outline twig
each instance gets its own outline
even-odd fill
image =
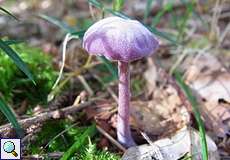
[[[220,29],[218,25],[218,21],[221,14],[222,7],[221,6],[221,2],[220,0],[216,0],[216,1],[213,14],[212,16],[211,25],[211,33],[215,33],[215,38],[216,38],[220,37]]]
[[[188,53],[186,49],[185,48],[182,52],[182,53],[177,59],[177,60],[171,68],[169,74],[172,75],[175,69],[180,65],[187,55]]]
[[[82,84],[86,90],[89,94],[91,96],[93,96],[94,93],[92,89],[86,81],[84,77],[81,75],[79,75],[78,78],[79,80]]]
[[[118,103],[118,97],[117,96],[111,88],[110,86],[107,86],[106,89],[115,101]]]
[[[38,155],[39,154],[34,155],[22,156],[23,159],[28,160],[26,159],[30,160],[33,159],[40,160],[41,159],[42,160],[46,157],[55,159],[59,159],[63,154],[63,152],[55,152],[53,153],[44,154]]]
[[[96,126],[98,130],[101,134],[107,138],[109,138],[107,139],[111,141],[109,142],[111,142],[124,152],[127,150],[117,141],[104,130],[99,126],[98,125]]]
[[[19,120],[19,124],[25,129],[31,126],[31,125],[35,125],[41,123],[42,123],[50,119],[55,119],[55,117],[57,113],[61,113],[62,116],[58,118],[64,117],[70,114],[78,112],[87,107],[93,104],[93,101],[89,101],[78,105],[72,105],[65,108],[54,110],[55,111],[50,111],[44,112],[33,117],[27,118],[28,119]],[[9,124],[4,125],[0,127],[0,133],[1,137],[5,137],[7,133],[8,134],[13,131],[11,124],[7,123]]]
[[[100,83],[103,85],[103,88],[104,86],[107,91],[115,101],[116,102],[118,102],[118,98],[116,94],[114,92],[109,85],[107,85],[105,86],[103,82],[99,76],[94,73],[90,71],[90,72],[95,79]]]
[[[62,135],[70,129],[76,126],[78,123],[74,123],[74,124],[70,126],[64,130],[59,133],[54,137],[46,144],[44,148],[46,148],[56,139],[60,136]]]
[[[227,35],[228,33],[229,35],[230,29],[230,24],[229,22],[227,26],[220,36],[219,41],[218,47],[220,47],[222,42],[223,42]]]
[[[94,12],[93,7],[91,3],[87,3],[89,4],[89,8],[90,14],[94,22],[95,20],[96,22],[96,17]]]

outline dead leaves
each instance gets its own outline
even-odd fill
[[[128,149],[125,153],[122,158],[122,160],[153,160],[151,159],[160,160],[172,160],[185,159],[187,158],[182,158],[186,155],[191,156],[193,160],[200,160],[201,158],[201,150],[198,150],[198,148],[201,148],[199,140],[199,135],[197,131],[193,130],[189,130],[189,129],[185,127],[180,130],[174,135],[171,137],[169,137],[153,142],[149,145],[144,145],[132,147]],[[206,136],[208,148],[209,150],[209,160],[219,160],[219,156],[217,150],[217,148],[215,144],[210,137]]]
[[[131,113],[134,118],[136,127],[139,128],[150,136],[153,137],[155,136],[160,137],[164,137],[176,132],[179,129],[184,126],[187,122],[184,118],[183,120],[183,116],[184,112],[186,115],[186,110],[182,107],[178,107],[178,105],[170,105],[166,100],[159,103],[154,100],[149,101],[145,102],[137,101],[132,103],[131,112]]]
[[[186,109],[184,100],[180,97],[180,93],[178,91],[168,78],[165,73],[161,69],[157,69],[152,63],[151,67],[144,73],[148,86],[148,94],[147,96],[151,100],[147,101],[136,101],[132,102],[131,107],[131,113],[135,121],[136,126],[153,138],[155,136],[160,137],[164,137],[170,135],[188,124],[190,118],[187,109]],[[148,96],[151,95],[151,97]]]
[[[224,137],[230,132],[230,103],[229,105],[230,99],[230,74],[221,64],[215,57],[209,54],[204,54],[198,56],[192,63],[191,67],[188,68],[186,75],[186,81],[194,91],[200,101],[201,106],[200,109],[202,115],[205,119],[205,123],[209,130],[214,131],[217,136]]]

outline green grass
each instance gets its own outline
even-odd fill
[[[121,11],[124,5],[125,1],[126,0],[113,0],[113,10],[116,11]]]
[[[152,5],[152,4],[154,0],[147,0],[146,7],[144,14],[144,23],[146,21],[150,12]]]
[[[21,103],[22,99],[26,98],[29,102],[34,104],[46,102],[47,96],[55,79],[55,73],[51,64],[51,58],[43,53],[38,49],[30,47],[24,44],[14,45],[17,41],[6,41],[0,40],[0,46],[4,52],[0,52],[0,75],[3,75],[0,81],[0,92],[4,95],[4,99],[11,103]],[[42,152],[48,153],[58,151],[64,152],[62,159],[91,160],[114,160],[119,159],[119,157],[106,151],[98,151],[95,144],[92,144],[90,140],[86,148],[85,145],[89,136],[91,139],[96,133],[94,125],[85,127],[72,127],[70,122],[64,121],[58,122],[49,122],[43,127],[41,132],[37,136],[36,142],[28,145],[27,150],[32,154],[38,154]],[[181,0],[185,7],[184,15],[179,18],[175,18],[179,16],[173,11],[172,1],[168,2],[156,15],[152,20],[151,26],[146,26],[149,30],[160,37],[168,40],[174,44],[182,42],[185,35],[188,20],[194,13],[194,0],[190,3],[185,0]],[[192,105],[194,114],[199,128],[200,136],[202,147],[202,154],[203,160],[207,160],[208,158],[207,144],[206,143],[204,126],[198,109],[198,105],[188,86],[183,81],[180,75],[176,72],[175,76],[178,83],[185,93]],[[42,18],[58,26],[66,33],[70,33],[76,35],[81,39],[85,31],[92,22],[93,21],[87,19],[81,26],[71,27],[64,22],[56,18],[43,15],[38,15]],[[107,8],[100,1],[94,0],[88,0],[88,2],[107,13],[122,17],[122,18],[131,19],[130,17],[121,12],[125,2],[124,0],[113,0],[113,9]],[[155,27],[164,17],[164,15],[168,13],[172,15],[172,23],[178,31],[177,37],[175,38],[167,33],[159,32]],[[110,62],[103,57],[99,57],[98,60],[102,62],[103,72],[108,72],[107,77],[102,78],[103,85],[112,81],[117,80],[117,68]],[[2,111],[17,130],[21,130],[18,124],[14,115],[4,101],[0,100],[0,106]],[[137,78],[132,81],[132,87],[134,91],[134,95],[140,93],[143,86],[141,79]],[[145,22],[151,9],[150,7],[154,0],[148,0],[144,17]],[[19,53],[19,55],[27,65],[28,69],[17,56],[15,53]],[[14,18],[16,18],[3,8],[0,7],[0,10],[8,14]],[[19,70],[10,59],[9,55],[23,72]],[[30,80],[36,81],[37,86],[32,86],[32,82]],[[56,136],[65,129],[67,131],[60,135],[62,136]],[[45,149],[41,150],[41,146],[47,145],[48,145]],[[27,77],[22,73],[24,72],[27,76]],[[57,127],[49,127],[54,125]],[[10,44],[12,48],[9,47]]]
[[[190,102],[192,106],[193,111],[196,121],[197,122],[200,136],[201,149],[202,153],[202,160],[208,160],[208,151],[206,137],[205,131],[204,124],[203,122],[198,108],[198,104],[195,97],[193,96],[191,91],[189,87],[185,84],[179,72],[175,71],[174,72],[174,73],[176,80],[178,84],[184,92]]]
[[[144,82],[146,81],[144,81],[142,76],[138,76],[134,77],[131,81],[131,84],[132,96],[135,96],[133,97],[140,95],[138,94],[142,93],[146,83]]]
[[[18,20],[18,18],[6,9],[0,6],[0,11],[1,11],[6,14],[10,16],[16,20]]]
[[[94,125],[90,125],[92,126],[87,127],[81,135],[79,135],[77,139],[72,145],[64,154],[61,159],[62,160],[67,160],[77,152],[79,153],[80,149],[86,144],[86,141],[88,137],[93,137],[96,133],[96,126]]]
[[[0,40],[0,47],[3,52],[4,50],[5,55],[6,53],[8,57],[9,56],[12,61],[13,59],[13,61],[18,68],[23,72],[24,72],[27,77],[35,84],[35,82],[33,76],[30,72],[27,66],[26,65],[18,55],[18,53],[9,46],[1,39]]]
[[[41,132],[35,135],[35,140],[33,143],[29,143],[27,146],[27,150],[28,154],[38,154],[43,153],[58,152],[56,151],[62,152],[66,152],[67,149],[71,147],[71,146],[76,140],[77,142],[79,138],[87,128],[88,127],[80,127],[76,125],[72,126],[74,125],[69,121],[67,120],[51,121],[53,120],[46,122],[43,126]],[[51,126],[55,126],[56,127],[51,127]],[[59,133],[63,132],[62,133],[62,134]]]
[[[10,58],[14,63],[29,79],[30,80],[35,84],[34,78],[30,71],[22,59],[18,55],[18,53],[13,50],[10,45],[16,44],[20,41],[9,40],[5,41],[2,39],[0,39],[0,52],[2,52]],[[24,135],[23,129],[22,129],[17,120],[11,108],[5,103],[4,98],[5,100],[5,95],[3,94],[2,93],[0,89],[0,109],[7,119],[12,125],[16,132],[19,138],[22,138]],[[1,11],[10,16],[16,20],[18,20],[19,19],[10,12],[4,8],[0,6],[0,11]],[[3,78],[4,77],[6,76],[1,74]],[[1,85],[0,83],[0,87],[2,87]],[[1,69],[4,70],[4,69],[5,68]],[[9,83],[8,86],[10,83],[9,81]],[[0,63],[1,65],[1,61]]]
[[[0,109],[1,111],[12,125],[16,132],[19,138],[22,138],[24,135],[24,133],[16,118],[14,114],[10,108],[1,98],[0,96]]]
[[[170,3],[165,4],[161,10],[156,14],[157,15],[153,17],[152,21],[151,26],[154,26],[155,27],[160,21],[165,13],[170,12],[173,10],[173,3],[169,2]]]
[[[69,159],[76,160],[118,160],[120,157],[107,151],[102,151],[97,149],[95,143],[97,142],[97,138],[93,138],[98,134],[96,128],[94,124],[87,126],[78,126],[77,124],[73,124],[67,120],[60,120],[58,121],[49,121],[44,124],[42,128],[42,131],[35,135],[35,141],[27,145],[27,154],[41,154],[46,155],[47,153],[58,152],[62,152],[65,154],[59,159],[66,160],[71,160]],[[91,140],[87,139],[93,139],[93,145]],[[47,156],[46,159],[50,159]],[[49,127],[54,126],[56,127]]]

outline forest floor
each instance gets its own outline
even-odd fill
[[[76,0],[61,0],[57,1],[51,0],[42,0],[38,1],[32,0],[8,1],[0,0],[0,6],[6,9],[18,17],[18,21],[7,15],[1,13],[0,20],[1,38],[21,41],[17,44],[13,44],[12,47],[28,65],[34,76],[37,85],[35,86],[25,78],[25,76],[14,67],[10,60],[0,52],[0,72],[2,79],[0,83],[0,95],[12,108],[21,126],[24,130],[24,135],[22,139],[24,159],[89,159],[96,156],[92,159],[119,159],[127,150],[116,141],[117,91],[117,64],[100,57],[89,57],[86,51],[82,49],[82,35],[89,26],[103,17],[111,16],[117,13],[112,10],[113,6],[112,1]],[[159,49],[150,57],[131,63],[131,88],[132,92],[131,105],[131,116],[130,120],[134,138],[138,145],[147,144],[146,138],[140,133],[145,133],[153,142],[163,138],[172,137],[186,127],[190,131],[199,129],[193,107],[197,107],[204,123],[206,132],[210,138],[210,142],[215,142],[221,159],[226,160],[230,159],[230,40],[230,4],[228,0],[189,1],[180,0],[170,1],[159,1],[127,0],[122,7],[121,12],[130,17],[140,21],[164,34],[158,34],[160,45]],[[68,44],[64,72],[61,80],[57,87],[52,89],[62,63],[62,44],[66,34],[73,31],[78,38],[71,40]],[[2,115],[0,121],[0,136],[9,138],[17,136],[15,131]],[[196,100],[195,105],[185,92],[180,79],[190,88]],[[185,154],[181,158],[188,159]]]

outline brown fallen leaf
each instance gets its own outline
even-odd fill
[[[189,85],[194,91],[199,101],[201,107],[200,108],[201,113],[205,120],[205,123],[208,129],[214,131],[217,136],[224,137],[228,134],[230,134],[230,82],[230,73],[226,71],[219,61],[213,55],[207,54],[203,54],[196,58],[192,61],[192,65],[187,69],[186,76],[186,81]]]
[[[156,66],[153,64],[152,63],[151,68],[150,66],[148,70],[146,70],[145,74],[144,72],[144,77],[147,83],[148,94],[152,93],[155,89],[156,87],[156,83],[158,78],[158,74]]]
[[[153,81],[157,81],[159,82],[157,86],[153,86],[154,90],[148,89],[152,94],[151,100],[147,101],[136,101],[132,102],[131,109],[131,113],[136,123],[136,126],[146,133],[152,137],[155,136],[164,137],[176,132],[179,129],[185,126],[189,123],[189,119],[190,119],[188,111],[183,101],[179,95],[178,91],[169,81],[165,75],[161,73],[161,69],[156,71],[155,66],[154,69],[150,69],[146,71],[146,75],[151,74],[157,74],[157,79],[149,77]],[[150,83],[148,87],[151,87]]]
[[[131,113],[135,121],[134,125],[138,128],[145,132],[150,136],[153,137],[157,136],[158,137],[165,137],[174,133],[179,129],[185,126],[188,122],[188,118],[189,116],[185,107],[174,106],[169,103],[165,101],[159,102],[152,100],[153,101],[142,102],[140,101],[132,102]]]
[[[161,137],[165,137],[170,135],[174,133],[188,124],[190,120],[190,116],[189,113],[191,108],[188,104],[187,100],[181,95],[180,90],[173,81],[173,78],[168,75],[164,70],[155,66],[153,61],[149,61],[149,67],[144,74],[144,76],[147,82],[147,86],[149,101],[136,101],[132,102],[131,109],[131,113],[135,121],[136,127],[141,129],[142,131],[146,133],[152,138]]]

